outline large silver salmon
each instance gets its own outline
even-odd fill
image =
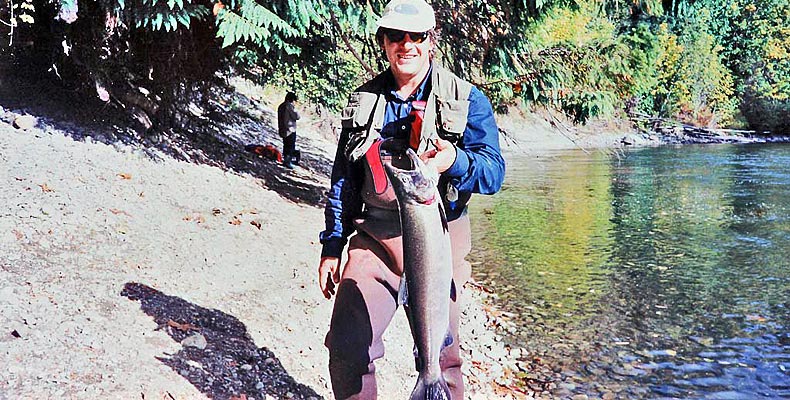
[[[447,221],[437,187],[438,175],[435,169],[427,167],[411,149],[407,149],[406,154],[412,165],[412,169],[400,169],[385,162],[385,167],[398,201],[402,231],[404,268],[399,298],[401,304],[406,303],[417,354],[419,377],[411,396],[411,400],[441,400],[450,399],[450,391],[441,373],[439,357],[448,336],[452,275],[452,253]]]

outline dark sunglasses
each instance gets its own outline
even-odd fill
[[[399,30],[387,29],[383,29],[383,34],[387,37],[390,42],[394,43],[398,43],[404,40],[405,36],[408,34],[411,40],[415,43],[421,43],[425,41],[428,36],[428,32],[408,32]]]

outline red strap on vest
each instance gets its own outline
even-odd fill
[[[380,149],[382,141],[380,139],[375,141],[367,151],[365,157],[371,173],[376,194],[383,194],[386,190],[388,186],[388,179],[382,163]],[[421,134],[421,130],[427,102],[416,100],[412,102],[412,108],[410,113],[413,117],[410,128],[409,145],[412,149],[417,150],[420,144]]]
[[[377,194],[383,194],[387,188],[388,183],[388,179],[381,160],[380,148],[382,140],[376,140],[368,150],[365,155],[366,160],[369,166],[373,181],[375,192]]]
[[[409,144],[412,149],[416,151],[419,148],[421,136],[421,130],[427,103],[426,101],[416,100],[412,102],[412,108],[410,114],[414,117],[411,123],[411,127],[409,140]]]

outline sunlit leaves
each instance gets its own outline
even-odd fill
[[[609,40],[615,36],[615,24],[598,13],[598,5],[594,2],[585,2],[577,9],[569,9],[565,8],[548,11],[546,15],[541,18],[538,23],[530,27],[526,34],[531,45],[537,48],[544,48],[563,45],[583,46]]]
[[[206,17],[210,14],[210,10],[205,6],[188,2],[184,4],[184,0],[143,0],[143,5],[150,5],[150,7],[135,7],[131,17],[134,21],[134,26],[138,28],[146,28],[156,31],[162,30],[166,32],[171,32],[176,30],[180,25],[188,29],[192,20],[200,20]]]
[[[17,3],[10,1],[7,3],[14,11],[10,15],[10,23],[0,18],[1,26],[13,27],[17,26],[19,22],[30,25],[34,24],[35,20],[33,16],[35,14],[36,10],[31,0],[25,0],[22,2]],[[5,4],[4,6],[0,7],[0,11],[4,11]],[[0,13],[1,17],[5,13]]]
[[[504,83],[497,88],[500,96],[515,96],[534,104],[541,104],[563,110],[580,123],[594,117],[605,117],[613,114],[630,92],[628,88],[632,79],[627,46],[615,41],[616,35],[615,25],[599,12],[601,6],[592,0],[572,9],[551,9],[525,31],[522,52],[516,53],[499,50],[491,63],[490,76],[505,76]]]

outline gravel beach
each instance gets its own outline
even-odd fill
[[[0,399],[58,398],[63,399],[202,399],[331,398],[323,339],[329,322],[332,303],[321,296],[315,274],[320,248],[316,237],[323,224],[323,209],[279,188],[277,181],[325,188],[329,177],[307,164],[290,172],[269,160],[256,161],[267,168],[259,173],[238,172],[205,163],[181,161],[133,142],[98,140],[89,132],[64,131],[42,118],[29,127],[15,128],[14,119],[25,112],[0,109],[5,121],[0,124],[0,202],[5,205],[0,213],[0,359]],[[520,349],[509,349],[498,337],[494,326],[502,323],[483,299],[489,294],[473,283],[465,290],[462,335],[469,398],[527,398],[509,388],[508,374]],[[385,339],[388,354],[377,364],[382,399],[406,398],[415,381],[411,339],[404,314],[398,313]],[[336,145],[307,120],[300,131],[300,145],[308,160],[330,160]],[[550,148],[566,139],[551,134],[540,140]],[[271,118],[273,108],[260,103],[261,116]],[[280,147],[272,131],[264,132],[263,138]],[[250,133],[236,142],[253,141]]]

